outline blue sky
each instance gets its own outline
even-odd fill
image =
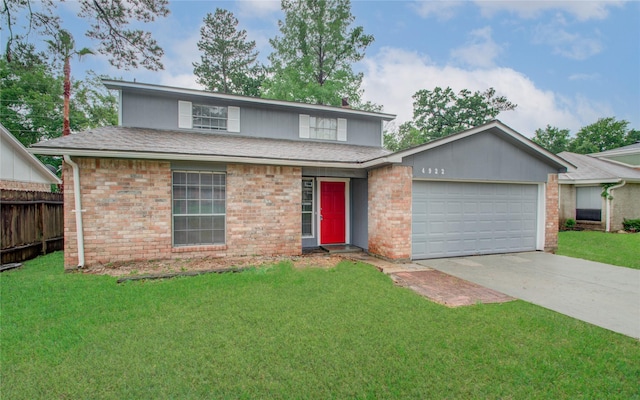
[[[356,25],[362,25],[366,33],[373,34],[376,41],[367,49],[365,59],[353,67],[364,74],[364,98],[384,106],[384,111],[398,115],[397,124],[412,118],[412,96],[417,90],[450,86],[457,91],[465,88],[475,91],[492,87],[518,105],[516,110],[502,113],[498,118],[526,136],[532,136],[535,130],[549,125],[570,129],[572,133],[602,117],[611,116],[629,121],[631,128],[640,129],[640,1],[369,1],[351,0]],[[127,80],[183,87],[198,88],[193,75],[192,62],[201,60],[196,45],[203,16],[219,7],[232,11],[239,20],[241,29],[247,29],[249,40],[255,40],[263,62],[271,51],[268,40],[278,34],[277,21],[283,17],[279,1],[172,1],[169,6],[171,15],[146,26],[165,50],[164,71],[153,72],[140,69],[127,71],[111,68],[104,56],[89,56],[71,66],[75,75],[89,70]],[[83,36],[86,26],[77,16],[78,2],[59,3],[58,11],[80,46],[98,47]]]

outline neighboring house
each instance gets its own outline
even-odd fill
[[[394,154],[382,148],[383,122],[394,119],[394,115],[342,108],[263,99],[121,81],[104,81],[106,87],[120,91],[120,126],[100,128],[36,144],[33,153],[65,155],[65,268],[117,261],[194,257],[198,256],[297,255],[307,248],[337,244],[356,245],[379,257],[396,260],[548,249],[556,248],[558,224],[557,174],[571,166],[498,121]]]
[[[574,219],[583,227],[591,228],[596,230],[615,231],[623,229],[623,219],[635,219],[640,218],[640,143],[603,152],[586,155],[567,152],[563,152],[558,155],[576,166],[576,170],[565,173],[559,175],[560,189],[560,220],[563,224],[567,219]]]
[[[26,191],[51,192],[51,184],[60,184],[61,182],[53,172],[52,172],[26,149],[1,123],[0,125],[0,190],[13,190]]]

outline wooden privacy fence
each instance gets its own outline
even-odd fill
[[[63,195],[59,193],[34,192],[7,190],[0,190],[0,209],[1,221],[0,252],[2,264],[15,262],[19,262],[33,258],[41,254],[46,254],[50,252],[63,249]]]

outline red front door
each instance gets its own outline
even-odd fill
[[[320,190],[321,192],[320,204],[321,224],[321,244],[328,244],[345,243],[345,182],[326,182],[322,181]]]

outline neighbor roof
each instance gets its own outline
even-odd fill
[[[13,149],[16,153],[13,153],[33,168],[33,171],[40,175],[40,176],[45,182],[53,184],[59,184],[61,183],[60,179],[39,160],[27,150],[21,142],[16,138],[0,123],[0,142]]]
[[[590,154],[590,156],[600,157],[614,155],[632,154],[636,154],[640,153],[640,142],[638,142],[633,144],[613,149],[597,153]]]
[[[622,180],[640,181],[640,170],[627,167],[598,158],[594,158],[589,155],[578,154],[569,152],[562,152],[557,154],[577,167],[575,171],[559,174],[559,181],[562,183],[611,183],[618,182]]]
[[[282,165],[342,167],[362,168],[365,162],[389,155],[390,151],[377,147],[321,142],[249,137],[224,134],[217,134],[170,130],[110,126],[98,128],[88,131],[38,143],[32,146],[31,151],[37,154],[103,157],[206,161],[258,163],[264,164],[275,163]]]

